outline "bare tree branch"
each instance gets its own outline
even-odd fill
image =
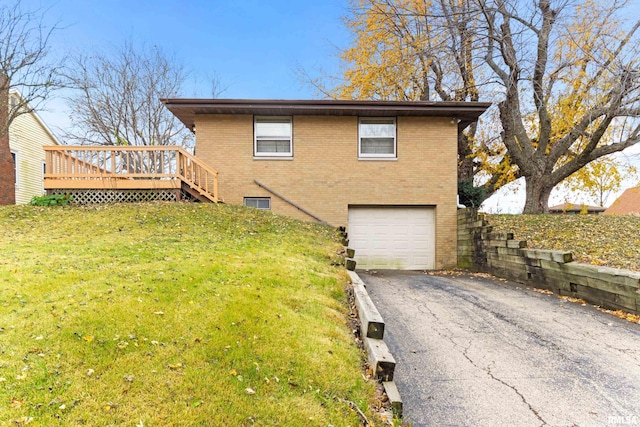
[[[61,86],[59,75],[64,59],[57,60],[52,57],[49,50],[51,36],[60,28],[56,25],[48,27],[43,22],[44,11],[40,10],[29,11],[22,9],[20,1],[0,3],[0,204],[13,204],[15,200],[15,177],[14,162],[11,154],[8,135],[10,126],[17,117],[36,110],[50,93]],[[15,90],[19,95],[12,95]],[[10,96],[14,102],[9,102]]]
[[[377,99],[433,99],[466,101],[493,100],[499,109],[495,121],[471,127],[458,139],[459,177],[467,179],[480,175],[489,193],[513,179],[525,177],[527,191],[526,212],[545,212],[550,191],[568,175],[601,156],[625,149],[638,142],[637,127],[640,121],[640,21],[627,23],[627,0],[594,0],[586,3],[569,0],[411,0],[351,0],[351,14],[345,21],[354,36],[353,45],[341,52],[345,70],[342,81],[335,87],[325,86],[321,79],[312,80],[330,97]],[[492,141],[499,134],[499,149],[487,149],[486,141]]]
[[[74,90],[67,100],[73,109],[72,118],[73,126],[67,133],[67,138],[81,144],[98,145],[179,145],[188,148],[193,146],[193,136],[174,115],[164,108],[159,98],[175,97],[180,94],[187,75],[183,67],[172,57],[167,55],[158,48],[137,47],[128,42],[111,54],[79,55],[73,58],[73,66],[67,76],[70,85]]]

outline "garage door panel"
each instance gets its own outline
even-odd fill
[[[356,258],[359,268],[429,269],[435,268],[435,209],[430,207],[350,207],[348,229],[350,245],[356,252]]]

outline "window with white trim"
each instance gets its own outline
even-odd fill
[[[397,154],[396,147],[396,118],[368,118],[360,118],[359,123],[359,131],[358,154],[360,158],[396,158]]]
[[[15,184],[16,188],[17,187],[19,183],[18,166],[18,157],[17,153],[12,151],[11,154],[14,164]]]
[[[264,210],[268,210],[271,208],[270,203],[270,197],[244,197],[244,206],[251,207],[258,209]]]
[[[257,116],[254,120],[254,155],[257,157],[293,157],[292,129],[292,117],[263,117]]]

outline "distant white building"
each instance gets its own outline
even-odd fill
[[[43,145],[59,145],[61,144],[35,111],[17,116],[11,124],[9,130],[9,144],[15,167],[16,176],[15,189],[15,198],[16,204],[28,204],[34,196],[44,195],[44,174],[46,170],[46,159]],[[12,90],[9,94],[9,106],[15,106],[21,98],[19,92]]]

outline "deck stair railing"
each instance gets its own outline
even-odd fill
[[[178,188],[185,185],[190,192],[196,192],[200,197],[213,202],[219,202],[218,185],[218,173],[200,160],[180,147],[174,146],[45,146],[46,158],[45,189],[133,189]]]
[[[202,196],[213,202],[220,202],[218,188],[218,172],[211,168],[200,160],[180,147],[177,153],[178,175],[181,180],[192,189],[196,191]]]

